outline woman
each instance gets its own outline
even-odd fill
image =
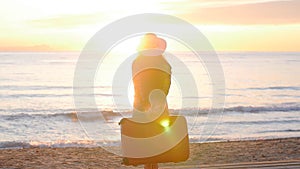
[[[166,41],[158,37],[152,33],[148,33],[144,35],[138,48],[139,55],[134,61],[132,65],[132,74],[134,86],[135,95],[134,96],[134,109],[133,118],[134,118],[143,122],[147,122],[156,121],[160,122],[169,116],[167,103],[166,98],[168,94],[171,82],[171,66],[162,55],[166,48]],[[156,164],[145,164],[145,168],[158,168]]]

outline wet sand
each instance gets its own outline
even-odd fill
[[[227,142],[205,143],[192,143],[190,146],[190,157],[186,162],[159,164],[160,168],[168,167],[171,168],[177,166],[190,166],[212,164],[240,163],[247,162],[273,161],[290,160],[300,160],[300,138],[286,138],[284,139],[256,140],[254,141],[235,141]],[[101,148],[80,148],[35,148],[13,149],[0,149],[0,168],[70,168],[142,168],[142,166],[134,167],[128,167],[121,164],[122,158],[106,151]]]

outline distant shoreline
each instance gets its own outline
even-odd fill
[[[215,164],[237,163],[250,162],[274,161],[289,160],[300,160],[300,137],[294,138],[271,139],[263,140],[239,141],[220,142],[200,143],[191,143],[190,146],[191,153],[188,161],[180,163],[174,163],[160,164],[160,166],[181,166]],[[99,147],[93,148],[86,148],[78,147],[74,148],[70,147],[68,148],[35,148],[13,149],[0,149],[0,168],[131,168],[121,164],[122,158],[116,155],[110,153]]]

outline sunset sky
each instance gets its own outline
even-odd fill
[[[0,51],[61,51],[76,50],[80,51],[84,45],[92,35],[106,25],[125,16],[147,12],[156,13],[170,14],[185,20],[191,23],[199,28],[209,40],[215,49],[221,51],[300,51],[300,1],[296,0],[153,0],[149,1],[133,0],[122,1],[108,0],[88,0],[75,2],[70,0],[28,0],[24,1],[16,0],[1,1],[0,10]]]

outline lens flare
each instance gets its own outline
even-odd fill
[[[163,120],[160,122],[161,126],[165,127],[169,127],[170,123],[171,122],[167,119],[166,119],[164,120]]]

